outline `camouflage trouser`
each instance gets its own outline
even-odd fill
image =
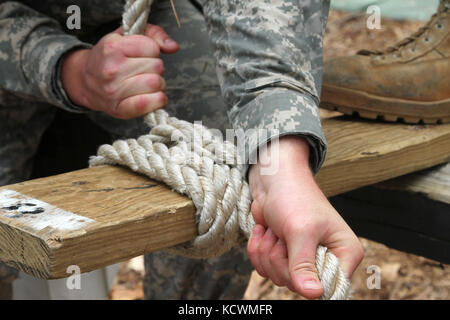
[[[164,76],[167,82],[167,94],[170,102],[167,110],[170,114],[189,121],[200,120],[207,126],[220,129],[231,128],[221,94],[215,70],[213,57],[210,49],[204,20],[197,8],[186,1],[182,28],[178,29],[169,6],[162,6],[153,10],[151,21],[164,27],[172,37],[181,44],[182,49],[178,54],[163,56],[166,70]],[[162,252],[150,254],[145,257],[146,274],[144,284],[145,295],[147,299],[186,299],[241,298],[247,286],[252,269],[245,251],[242,247],[213,260],[194,260]],[[53,120],[56,108],[50,105],[24,100],[0,90],[0,185],[10,184],[28,179],[31,173],[34,156],[43,133]],[[87,113],[88,117],[104,129],[111,133],[114,138],[125,137],[135,137],[148,131],[140,119],[127,121],[117,120],[100,113]],[[15,277],[14,270],[0,266],[0,282],[10,283]]]

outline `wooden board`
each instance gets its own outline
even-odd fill
[[[335,195],[364,186],[387,180],[439,164],[450,160],[450,147],[449,138],[450,125],[443,125],[427,126],[380,123],[372,121],[357,120],[347,117],[338,117],[323,120],[323,126],[329,146],[327,160],[317,176],[318,183],[327,196]]]
[[[60,175],[26,182],[0,188],[0,190],[12,190],[31,198],[20,201],[22,206],[18,210],[16,200],[0,200],[0,260],[40,278],[57,278],[69,276],[66,272],[68,265],[78,265],[83,273],[120,261],[187,241],[195,237],[194,207],[190,200],[171,191],[164,186],[122,168],[105,166],[76,171]],[[346,116],[322,120],[329,147],[327,160],[317,177],[317,181],[325,193],[329,196],[433,166],[450,160],[450,125],[422,126],[382,123],[351,119]],[[49,219],[57,213],[64,223],[42,224],[42,220]],[[42,207],[45,212],[27,213]],[[38,203],[32,199],[38,199],[48,204]],[[34,205],[30,210],[26,203]],[[21,210],[26,214],[17,214]]]
[[[8,210],[0,209],[0,260],[25,272],[41,278],[57,278],[69,276],[66,272],[69,265],[78,265],[83,273],[139,255],[190,240],[196,235],[193,204],[190,200],[171,191],[166,187],[122,168],[105,166],[93,168],[26,182],[6,187],[9,190],[14,190],[53,205],[68,212],[93,220],[82,227],[71,230],[49,227],[39,229],[34,221],[23,221],[28,217],[38,219],[41,214],[26,214],[18,218],[7,218]],[[5,207],[0,202],[0,208]]]
[[[379,188],[391,190],[396,190],[413,193],[420,193],[433,200],[445,203],[450,204],[450,162],[429,169],[416,172],[400,177],[379,183],[375,186]]]

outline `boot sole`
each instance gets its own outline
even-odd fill
[[[381,120],[389,122],[402,122],[410,124],[416,124],[420,123],[431,124],[437,124],[450,123],[450,99],[430,102],[422,102],[378,96],[355,90],[327,85],[323,85],[322,92],[322,99],[320,107],[330,110],[342,112],[347,115],[356,115],[366,119]]]

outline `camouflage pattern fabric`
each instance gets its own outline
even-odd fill
[[[325,159],[326,143],[320,123],[318,108],[320,92],[322,57],[322,38],[330,1],[310,0],[275,0],[241,1],[235,0],[193,1],[179,0],[174,2],[183,25],[179,30],[168,0],[158,0],[153,4],[150,22],[163,27],[180,45],[180,51],[175,54],[163,56],[169,103],[167,110],[170,114],[189,121],[201,120],[204,125],[223,131],[228,128],[272,130],[268,139],[289,134],[306,136],[311,146],[311,167],[316,172]],[[78,0],[0,1],[0,185],[27,180],[31,171],[33,157],[43,133],[52,121],[56,107],[72,112],[84,113],[115,138],[135,137],[148,131],[141,119],[119,120],[72,103],[65,92],[59,77],[61,57],[69,51],[79,48],[89,48],[105,34],[119,27],[124,1]],[[153,253],[145,257],[146,273],[144,288],[146,299],[240,299],[246,289],[252,269],[244,245],[220,257],[210,260],[193,260],[163,252]],[[82,12],[81,30],[66,29],[67,6],[78,5]],[[253,132],[245,137],[248,154],[254,154],[263,142]]]

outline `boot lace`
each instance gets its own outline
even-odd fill
[[[401,49],[410,44],[413,44],[410,48],[411,52],[414,52],[416,48],[416,44],[418,39],[423,38],[424,43],[428,43],[430,39],[428,35],[431,29],[434,27],[440,31],[443,27],[443,22],[444,17],[450,10],[450,1],[445,1],[445,3],[441,3],[437,11],[430,19],[425,25],[420,28],[413,34],[403,39],[394,45],[387,48],[383,50],[377,50],[373,51],[367,50],[361,50],[356,53],[362,55],[373,55],[382,56],[396,52],[397,57],[401,57],[402,50]]]

